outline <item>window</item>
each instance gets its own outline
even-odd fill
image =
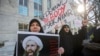
[[[19,14],[27,16],[28,12],[28,0],[19,0]]]
[[[20,23],[18,24],[19,28],[19,31],[28,31],[28,24]]]
[[[28,0],[19,0],[19,5],[26,6],[26,8],[28,4]]]
[[[51,7],[51,0],[47,0],[47,9],[49,10]]]
[[[43,15],[42,10],[42,0],[34,0],[34,17],[42,17],[43,16],[42,13]]]

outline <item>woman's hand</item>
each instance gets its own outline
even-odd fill
[[[59,47],[58,50],[58,54],[63,54],[64,52],[64,48],[63,47]]]
[[[54,29],[55,27],[55,30],[58,30],[59,26],[58,28],[58,25],[55,25]]]

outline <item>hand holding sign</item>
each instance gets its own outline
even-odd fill
[[[61,46],[58,50],[58,54],[60,54],[60,55],[64,53],[64,48],[62,47]]]
[[[58,30],[59,26],[58,28],[58,25],[55,25],[54,29],[55,27],[55,30]]]
[[[82,22],[83,27],[84,26],[87,26],[88,22],[87,18],[86,20],[85,18]]]

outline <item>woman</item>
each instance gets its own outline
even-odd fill
[[[61,55],[64,56],[72,56],[73,54],[73,36],[68,25],[63,25],[59,33],[60,37],[60,48],[58,49],[64,49],[64,51],[62,50],[59,51],[65,52]],[[58,51],[58,53],[59,53],[59,52]]]
[[[87,32],[87,28],[86,30],[88,21],[87,20],[83,20],[82,23],[82,28],[80,29],[78,34],[74,35],[73,36],[70,30],[68,25],[63,25],[62,29],[61,29],[59,34],[60,36],[60,48],[58,49],[58,53],[61,54],[63,55],[61,56],[83,56],[82,51],[83,48],[82,43],[85,38],[86,38]]]
[[[40,23],[37,19],[32,19],[29,24],[29,32],[38,32],[43,33],[44,32],[42,27]]]
[[[29,22],[29,32],[40,32],[40,33],[43,33],[43,29],[40,23],[37,19],[33,19]],[[18,52],[20,54],[20,56],[22,56],[24,52],[24,50],[21,43],[18,43],[19,45],[18,45],[18,50],[21,50]],[[15,46],[14,56],[16,56],[16,45]],[[22,54],[22,55],[21,54]]]

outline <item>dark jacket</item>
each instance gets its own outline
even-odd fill
[[[71,33],[62,33],[64,34],[60,35],[60,46],[64,48],[65,49],[65,53],[62,55],[66,56],[72,54],[73,50],[73,37]]]
[[[93,34],[94,38],[93,38],[92,42],[99,43],[100,43],[100,28],[98,29],[95,28],[93,32]]]
[[[94,37],[89,43],[88,45],[88,42],[86,47],[86,44],[83,50],[84,56],[100,56],[100,27],[99,29],[95,29],[97,28],[95,27],[91,29],[88,34],[89,34],[89,37],[92,33]]]
[[[79,30],[78,34],[74,35],[74,49],[77,49],[75,50],[80,49],[80,51],[83,47],[82,42],[83,44],[83,40],[87,37],[87,31],[86,26],[84,26]]]
[[[60,37],[60,46],[64,48],[65,50],[63,51],[65,51],[63,55],[61,56],[75,56],[76,55],[81,56],[82,55],[81,52],[83,47],[82,44],[84,39],[86,38],[87,34],[87,29],[86,28],[88,27],[84,26],[83,25],[82,29],[80,29],[78,34],[74,35],[73,36],[70,30],[68,33],[63,30],[64,28],[64,26],[63,26],[59,33]],[[64,25],[68,27],[70,26],[66,25]],[[73,55],[70,55],[71,54]]]
[[[83,47],[82,43],[83,45],[83,40],[86,38],[87,34],[87,29],[86,28],[88,27],[84,26],[79,30],[78,34],[74,35],[74,42],[73,40],[74,47],[73,45],[74,49],[73,55],[76,56],[83,56],[82,51]]]

